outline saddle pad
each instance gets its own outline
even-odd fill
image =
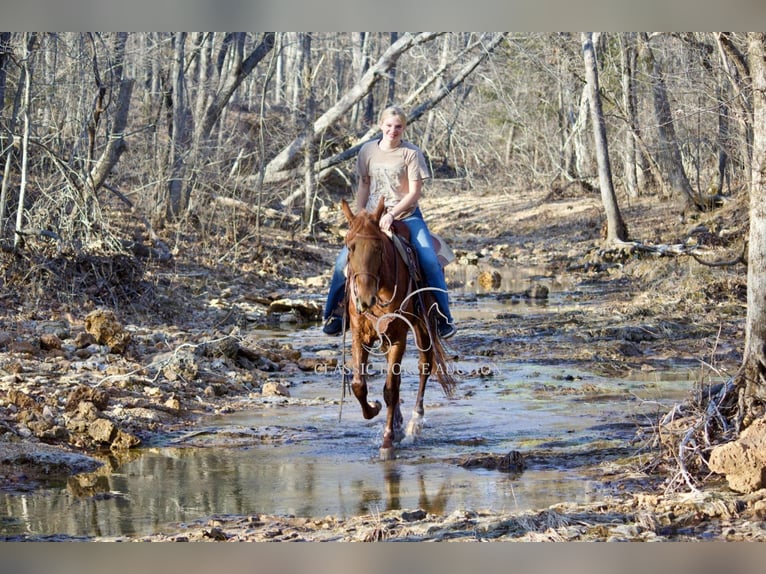
[[[432,233],[431,234],[433,246],[442,267],[444,267],[456,259],[455,254],[443,238],[436,234]]]

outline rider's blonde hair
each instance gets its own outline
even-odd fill
[[[387,117],[394,116],[398,117],[402,122],[405,127],[407,124],[407,117],[403,110],[399,106],[392,105],[385,108],[380,112],[378,125],[382,124]]]

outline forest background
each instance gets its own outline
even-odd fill
[[[328,229],[339,198],[353,193],[353,157],[362,144],[375,136],[377,113],[392,102],[409,110],[408,138],[422,146],[436,179],[460,181],[461,194],[485,187],[507,192],[535,188],[559,194],[572,187],[600,193],[604,210],[604,246],[646,250],[622,219],[619,207],[646,197],[673,206],[668,215],[681,221],[735,202],[750,221],[750,239],[739,237],[730,264],[748,264],[748,313],[742,372],[724,390],[731,411],[721,429],[727,437],[763,415],[766,309],[760,278],[765,269],[762,167],[766,149],[763,131],[764,39],[762,34],[712,33],[310,33],[306,32],[224,33],[22,33],[0,32],[0,159],[3,169],[0,215],[4,288],[9,309],[41,309],[52,302],[73,308],[82,304],[159,310],[146,286],[147,269],[182,259],[203,261],[215,267],[280,274],[275,260],[274,237],[307,242]]]

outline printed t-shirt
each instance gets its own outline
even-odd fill
[[[424,156],[418,147],[406,141],[402,141],[398,147],[391,150],[384,150],[379,147],[379,140],[375,140],[364,145],[360,150],[357,161],[357,170],[360,177],[370,177],[370,193],[366,207],[367,211],[374,211],[378,204],[380,197],[384,197],[385,205],[388,210],[392,209],[409,191],[409,180],[430,179],[430,173]],[[417,206],[413,206],[407,213],[400,214],[398,219],[408,218]]]

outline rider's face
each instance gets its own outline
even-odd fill
[[[379,126],[382,131],[385,140],[392,145],[398,145],[402,138],[404,130],[404,123],[399,117],[394,115],[395,116],[390,116],[384,119]]]

